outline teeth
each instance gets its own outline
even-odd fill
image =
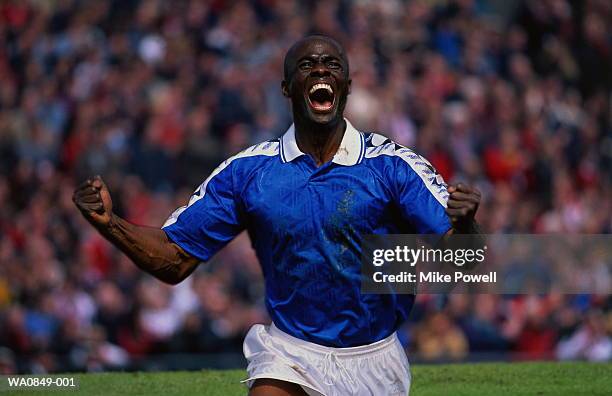
[[[328,84],[323,83],[319,83],[317,84],[316,84],[310,89],[309,94],[311,94],[317,90],[320,89],[324,89],[328,91],[331,95],[333,95],[333,91],[330,85]]]

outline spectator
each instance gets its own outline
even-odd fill
[[[587,317],[587,321],[569,338],[560,342],[557,348],[557,357],[562,360],[581,359],[596,362],[604,362],[612,359],[612,338],[607,335],[604,317],[601,312],[593,311]]]
[[[311,32],[328,33],[346,44],[354,80],[346,114],[357,128],[385,134],[430,159],[447,181],[464,180],[479,187],[485,197],[476,219],[489,232],[607,234],[612,230],[612,128],[610,121],[612,38],[608,28],[612,10],[606,0],[575,2],[567,0],[522,1],[515,7],[490,5],[486,11],[478,1],[297,1],[146,1],[46,2],[28,0],[0,2],[0,371],[35,372],[136,368],[140,360],[156,353],[240,351],[243,336],[253,322],[266,320],[261,271],[244,235],[174,290],[154,283],[89,228],[70,202],[72,190],[85,176],[102,173],[112,189],[117,212],[133,222],[159,226],[172,209],[179,206],[221,161],[252,143],[278,136],[289,126],[289,107],[279,90],[284,52],[295,39]],[[610,360],[610,332],[594,309],[611,309],[594,296],[561,296],[554,304],[537,300],[534,312],[527,310],[521,297],[452,295],[447,303],[442,297],[420,296],[413,312],[423,323],[409,322],[400,334],[409,336],[406,346],[428,359],[478,358],[477,353],[506,357],[513,351],[530,358],[549,357],[553,350],[562,359]],[[583,260],[597,277],[577,276],[577,284],[596,283],[596,291],[609,289],[610,277],[601,255],[595,252]],[[542,264],[526,261],[507,275],[552,280]]]

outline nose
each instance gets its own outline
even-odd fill
[[[325,63],[321,62],[317,62],[311,70],[310,76],[315,77],[323,77],[328,76],[331,74],[330,70],[326,67]]]

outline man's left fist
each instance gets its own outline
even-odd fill
[[[453,229],[458,232],[467,233],[473,228],[474,222],[474,217],[479,206],[481,198],[481,192],[474,188],[461,183],[453,185],[449,185],[447,189],[450,195],[447,203],[446,214],[450,217]]]

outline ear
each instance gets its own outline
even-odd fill
[[[350,78],[348,81],[348,93],[346,94],[350,94],[351,93],[352,81]]]
[[[283,96],[287,97],[288,98],[290,97],[289,90],[289,84],[286,80],[282,80],[281,85],[281,89]]]

